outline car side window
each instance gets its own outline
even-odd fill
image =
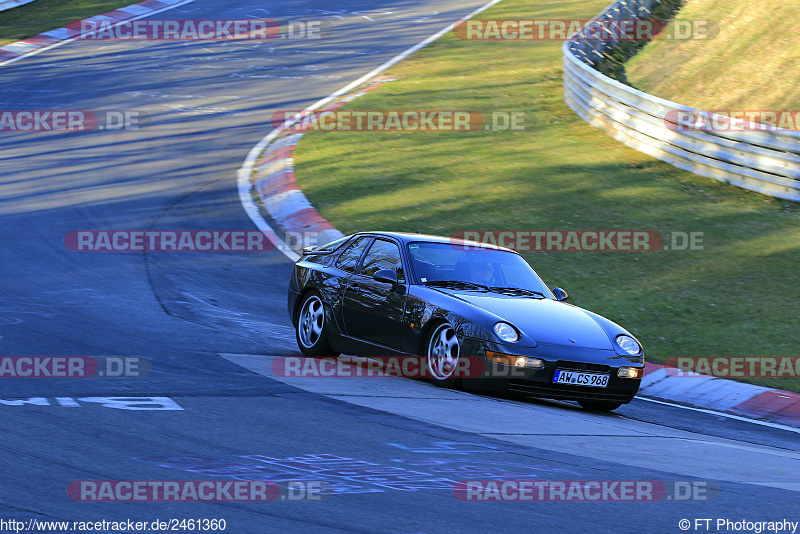
[[[337,261],[336,266],[345,272],[354,273],[360,259],[370,239],[368,236],[362,236],[350,243],[340,255]]]
[[[398,282],[405,282],[404,273],[399,247],[395,243],[379,239],[376,239],[373,243],[364,260],[360,274],[366,276],[371,277],[378,271],[384,269],[394,270],[397,274]]]

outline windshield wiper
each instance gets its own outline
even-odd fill
[[[464,281],[456,280],[435,280],[433,281],[428,281],[424,282],[425,285],[430,286],[454,287],[463,288],[469,288],[478,289],[486,291],[491,289],[487,286],[483,285]]]
[[[534,296],[542,298],[547,298],[543,293],[523,288],[507,286],[509,287],[493,286],[488,288],[492,291],[504,293],[513,293],[525,295]]]

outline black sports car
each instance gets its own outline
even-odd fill
[[[551,291],[528,263],[515,251],[496,246],[427,235],[380,232],[356,233],[320,247],[307,247],[292,271],[288,294],[288,310],[295,328],[298,345],[307,357],[345,354],[423,358],[428,376],[437,385],[477,390],[514,391],[538,397],[573,400],[587,409],[600,411],[613,410],[635,398],[645,366],[641,344],[622,327],[590,311],[565,303],[567,292],[557,287]],[[474,372],[458,375],[459,361],[479,359],[483,367],[479,377]]]

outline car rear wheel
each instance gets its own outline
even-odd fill
[[[460,355],[460,346],[455,331],[449,323],[445,322],[436,326],[432,331],[428,339],[426,351],[426,359],[427,371],[431,382],[440,387],[455,388],[460,386],[461,380],[455,375]]]
[[[296,337],[298,345],[304,355],[309,356],[325,356],[334,355],[327,338],[324,305],[318,293],[312,292],[306,296],[301,305],[296,328]]]
[[[601,412],[607,412],[612,411],[620,407],[623,404],[619,402],[603,401],[579,400],[578,404],[586,410],[590,411]]]

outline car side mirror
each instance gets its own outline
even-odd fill
[[[379,282],[392,284],[393,287],[398,284],[398,279],[397,274],[394,270],[390,269],[380,269],[373,275],[373,279]]]
[[[307,247],[303,247],[302,251],[304,255],[312,252],[318,247],[316,246],[305,246]]]
[[[563,301],[567,300],[568,296],[567,292],[563,289],[558,287],[552,289],[552,291],[555,296],[557,301]]]

